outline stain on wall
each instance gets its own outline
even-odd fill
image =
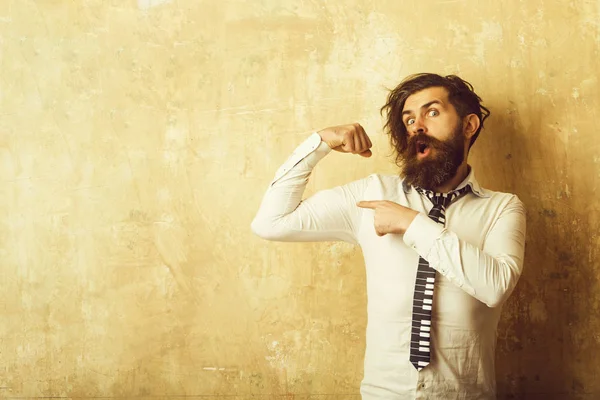
[[[485,187],[517,193],[529,209],[525,272],[504,310],[499,332],[496,364],[500,399],[594,399],[599,397],[600,303],[600,204],[597,200],[600,178],[599,116],[600,3],[591,1],[349,1],[345,2],[148,0],[108,1],[4,0],[0,10],[0,398],[47,397],[188,397],[246,399],[358,399],[364,343],[366,293],[360,249],[346,244],[283,244],[264,242],[251,234],[249,224],[274,171],[313,129],[359,120],[374,139],[374,158],[360,161],[332,153],[314,172],[307,194],[377,172],[395,172],[378,111],[389,89],[411,72],[457,73],[474,84],[493,114],[472,153],[472,163]]]

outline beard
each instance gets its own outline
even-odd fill
[[[442,141],[425,134],[419,134],[408,138],[407,142],[407,146],[401,154],[402,165],[401,166],[401,173],[406,183],[415,186],[428,190],[434,190],[447,182],[455,176],[464,158],[464,135],[462,131],[462,124],[458,123],[450,138]],[[428,145],[430,153],[425,158],[419,159],[418,143]]]

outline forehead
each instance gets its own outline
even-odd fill
[[[406,100],[404,106],[403,111],[414,111],[418,110],[421,106],[430,102],[436,100],[440,101],[443,105],[447,107],[449,103],[448,98],[448,92],[446,88],[442,87],[430,87],[417,92],[409,96]]]

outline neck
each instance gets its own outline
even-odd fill
[[[470,168],[465,160],[459,167],[454,177],[442,185],[434,189],[438,193],[447,193],[455,189],[468,175],[470,171]]]

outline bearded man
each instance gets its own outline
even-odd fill
[[[523,269],[526,217],[523,204],[516,195],[481,188],[468,161],[469,152],[490,113],[469,83],[454,75],[418,74],[407,77],[390,94],[382,110],[388,118],[385,127],[397,155],[398,175],[388,176],[377,174],[334,188],[320,191],[302,201],[302,196],[313,167],[332,150],[370,157],[372,144],[363,127],[357,123],[326,128],[313,134],[299,146],[277,172],[266,193],[252,225],[253,232],[264,239],[279,241],[343,241],[360,245],[365,259],[368,302],[364,375],[360,389],[363,400],[436,399],[494,399],[496,395],[495,364],[496,332],[502,306],[515,287]]]

